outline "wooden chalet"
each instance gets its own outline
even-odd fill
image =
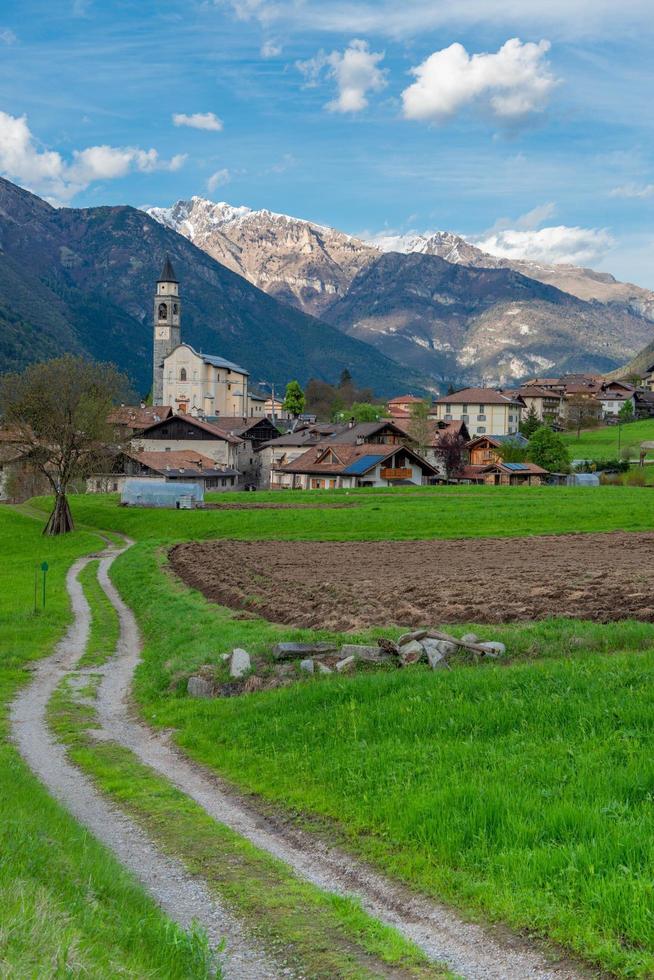
[[[391,445],[379,443],[344,444],[331,442],[321,442],[308,450],[291,463],[273,470],[271,484],[273,488],[288,489],[326,489],[368,487],[386,487],[402,485],[420,485],[428,483],[437,476],[437,469],[407,446]]]

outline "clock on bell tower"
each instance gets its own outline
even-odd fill
[[[163,404],[163,364],[165,357],[181,343],[181,304],[179,294],[179,284],[170,259],[167,255],[161,274],[157,282],[154,300],[154,338],[153,361],[153,405]]]

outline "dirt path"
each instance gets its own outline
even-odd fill
[[[250,610],[269,621],[307,628],[323,628],[341,631],[394,624],[451,623],[499,623],[517,620],[534,620],[555,614],[604,622],[620,619],[654,620],[654,533],[611,532],[592,534],[545,535],[529,537],[415,541],[224,541],[185,542],[171,550],[171,564],[181,579],[210,598],[230,608]]]
[[[131,680],[140,656],[140,639],[134,615],[122,600],[108,577],[113,556],[101,560],[98,579],[119,615],[121,631],[118,653],[109,663],[98,693],[98,716],[107,736],[126,746],[147,765],[164,776],[201,806],[215,819],[286,863],[298,874],[324,890],[344,896],[356,896],[371,915],[392,926],[423,949],[430,958],[445,963],[458,974],[471,980],[572,980],[592,974],[577,969],[568,962],[549,963],[543,954],[517,937],[488,930],[462,920],[449,909],[412,893],[312,834],[292,829],[255,811],[227,789],[214,775],[189,760],[161,734],[154,732],[136,719],[129,707]]]
[[[208,891],[202,882],[187,873],[181,864],[161,854],[136,824],[98,793],[88,778],[68,762],[64,747],[54,740],[46,724],[46,706],[59,683],[84,654],[90,623],[90,610],[77,577],[82,569],[95,555],[76,561],[69,571],[67,581],[74,617],[72,625],[51,656],[37,665],[31,682],[11,705],[10,714],[12,736],[23,758],[52,794],[86,827],[113,852],[123,865],[133,873],[171,919],[187,929],[195,922],[205,929],[210,943],[215,949],[224,938],[227,950],[221,960],[225,977],[235,980],[258,980],[288,976],[287,972],[277,968],[261,950],[256,949],[235,920]],[[105,567],[120,552],[111,550],[103,561]],[[103,668],[94,668],[94,672],[102,672]]]

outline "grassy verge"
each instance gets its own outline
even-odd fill
[[[172,785],[141,764],[129,751],[113,743],[97,742],[88,736],[88,730],[96,725],[95,712],[88,702],[94,695],[98,678],[89,677],[84,689],[63,682],[50,704],[50,723],[59,739],[67,745],[71,759],[93,777],[94,781],[144,828],[162,850],[182,861],[192,873],[198,873],[269,948],[304,976],[319,978],[344,977],[350,978],[395,977],[399,978],[446,977],[450,974],[428,963],[423,954],[392,929],[372,920],[354,901],[328,895],[295,877],[284,865],[207,816],[201,808]],[[85,590],[92,607],[94,626],[105,617],[104,603],[97,593],[97,582],[85,581]]]
[[[109,655],[115,650],[119,635],[119,623],[117,613],[98,582],[97,575],[100,560],[93,560],[87,564],[78,577],[93,611],[89,638],[86,651],[79,663],[79,667],[90,667],[104,663]]]
[[[50,652],[71,619],[65,587],[65,573],[75,559],[96,549],[101,543],[95,534],[80,532],[61,539],[44,539],[38,522],[5,508],[0,510],[0,632],[3,638],[0,665],[0,902],[0,975],[9,977],[128,976],[171,978],[202,977],[206,972],[206,951],[201,937],[190,936],[171,924],[111,855],[50,798],[40,783],[33,777],[8,739],[7,705],[29,676],[29,664]],[[34,567],[45,560],[49,563],[46,608],[34,616]]]

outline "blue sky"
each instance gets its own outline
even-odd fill
[[[358,235],[444,229],[459,232],[498,252],[550,261],[579,261],[654,288],[654,170],[651,50],[654,28],[651,0],[446,0],[382,0],[346,3],[335,0],[124,0],[5,0],[0,11],[0,173],[56,202],[76,206],[116,203],[164,205],[195,194],[302,216]]]

